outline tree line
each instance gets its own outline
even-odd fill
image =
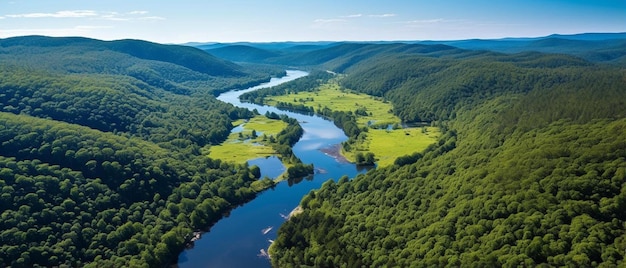
[[[270,67],[238,66],[212,58],[198,50],[140,42],[133,42],[127,47],[114,47],[94,40],[28,37],[0,40],[0,136],[0,266],[23,267],[43,266],[112,267],[148,267],[163,266],[175,260],[195,231],[206,229],[231,209],[253,198],[260,191],[274,184],[269,178],[260,178],[259,168],[231,164],[211,159],[201,153],[202,147],[223,142],[231,131],[233,120],[251,118],[255,113],[216,100],[213,93],[226,89],[269,79],[261,70],[278,70]],[[281,139],[290,141],[297,134],[286,133]],[[185,58],[188,52],[200,58]]]
[[[404,58],[378,59],[380,64],[361,65],[348,73],[346,79],[339,82],[351,89],[385,97],[393,103],[395,113],[409,121],[436,121],[443,127],[441,140],[423,152],[397,159],[396,165],[368,172],[353,179],[342,178],[336,182],[331,180],[302,198],[303,213],[293,217],[280,228],[278,236],[270,251],[274,266],[356,267],[365,266],[577,266],[623,266],[626,247],[626,232],[624,228],[626,196],[626,107],[623,102],[626,97],[624,73],[620,68],[594,64],[562,55],[545,55],[536,53],[482,57]]]

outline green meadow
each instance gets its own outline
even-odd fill
[[[235,127],[239,126],[243,127],[243,131],[236,133],[231,133],[226,141],[219,145],[211,146],[208,150],[209,157],[235,163],[244,163],[249,160],[261,157],[276,155],[276,152],[267,141],[264,140],[264,134],[266,137],[275,136],[288,125],[281,120],[273,120],[263,116],[256,116],[247,121],[243,120],[239,120],[232,123]],[[253,137],[253,131],[257,133],[257,137]]]
[[[341,88],[335,81],[320,86],[319,91],[292,93],[287,95],[266,97],[265,104],[275,105],[279,102],[290,102],[296,104],[303,104],[317,110],[325,107],[337,111],[350,111],[354,112],[358,109],[365,109],[365,113],[359,113],[357,123],[360,127],[369,126],[385,126],[398,124],[402,121],[392,113],[392,105],[380,98],[364,94],[357,94]],[[407,155],[424,150],[429,145],[435,142],[441,133],[437,127],[416,127],[414,128],[382,129],[369,128],[365,139],[359,139],[356,148],[348,152],[342,152],[347,159],[354,162],[356,152],[365,153],[369,152],[374,153],[379,167],[392,165],[397,157]]]
[[[391,130],[379,129],[369,129],[365,141],[359,144],[358,147],[350,152],[344,152],[344,155],[349,159],[353,160],[356,153],[360,152],[364,153],[371,152],[376,156],[378,166],[382,167],[392,165],[397,157],[413,154],[411,153],[422,151],[437,140],[440,134],[439,128],[433,127],[416,127],[414,128],[408,128]]]
[[[371,122],[375,124],[382,124],[386,125],[391,124],[400,123],[400,119],[391,112],[393,107],[389,102],[384,101],[380,98],[364,94],[357,94],[341,88],[336,82],[331,82],[320,86],[319,91],[292,93],[287,95],[266,97],[266,103],[274,106],[279,102],[290,102],[296,104],[303,104],[307,106],[312,107],[317,110],[326,107],[332,110],[339,111],[350,111],[354,112],[359,108],[364,109],[368,116],[360,116],[357,122],[359,125],[364,126]]]

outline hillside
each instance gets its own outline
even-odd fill
[[[574,79],[566,72],[574,68],[583,68],[592,64],[578,58],[564,55],[546,55],[538,53],[503,54],[489,53],[472,54],[468,57],[457,57],[468,54],[461,53],[451,57],[434,57],[430,54],[408,54],[373,58],[356,65],[349,69],[350,75],[342,81],[342,86],[375,96],[385,97],[394,104],[395,113],[405,122],[430,122],[436,120],[446,120],[455,118],[459,105],[478,102],[503,92],[518,93],[528,92],[539,86],[548,87]]]
[[[188,95],[196,92],[207,93],[219,92],[228,89],[255,84],[268,79],[267,74],[262,71],[244,67],[215,57],[199,49],[186,46],[172,45],[165,45],[136,40],[103,41],[77,37],[55,38],[39,36],[27,36],[4,39],[0,39],[0,58],[5,66],[13,64],[18,66],[64,74],[105,74],[131,76],[146,83],[175,93]]]
[[[408,266],[574,266],[578,267],[601,266],[611,267],[623,265],[626,243],[625,216],[626,206],[626,83],[623,69],[589,62],[576,57],[536,53],[503,54],[483,52],[476,54],[465,52],[449,54],[405,54],[392,57],[370,57],[345,69],[346,77],[340,82],[349,89],[383,97],[393,103],[394,113],[407,121],[428,121],[445,129],[440,142],[423,152],[405,158],[393,167],[378,169],[351,180],[343,178],[336,183],[330,180],[319,190],[311,192],[300,201],[304,212],[292,218],[280,228],[278,237],[270,250],[273,266],[353,267]]]
[[[166,265],[176,258],[196,229],[206,229],[231,209],[253,198],[257,192],[274,184],[268,179],[261,179],[245,165],[235,165],[211,159],[201,153],[204,148],[223,142],[229,136],[233,121],[253,117],[250,111],[217,101],[212,95],[217,92],[270,79],[265,71],[279,73],[273,68],[253,69],[220,60],[198,49],[179,46],[169,46],[130,40],[107,42],[83,38],[22,37],[0,40],[0,205],[2,216],[0,223],[0,266],[23,267],[43,266],[132,267],[152,267]]]
[[[214,57],[197,49],[186,46],[158,44],[140,40],[126,40],[106,41],[77,37],[53,38],[42,36],[29,36],[25,37],[17,37],[0,40],[0,47],[5,49],[36,48],[43,52],[54,49],[57,53],[60,47],[64,50],[91,51],[95,49],[106,50],[127,54],[140,59],[157,61],[170,63],[184,67],[194,71],[209,75],[220,76],[236,76],[243,75],[241,67],[229,62]]]
[[[321,43],[215,44],[205,48],[248,63],[235,64],[193,47],[157,44],[136,40],[104,41],[82,38],[55,38],[36,36],[0,39],[0,266],[159,267],[175,259],[195,230],[206,229],[233,208],[255,197],[258,191],[274,185],[269,179],[259,178],[258,168],[211,159],[202,153],[227,139],[235,121],[252,118],[254,113],[217,101],[213,96],[225,90],[255,84],[283,73],[279,66],[297,66],[313,70],[309,76],[265,91],[311,91],[330,80],[351,92],[369,94],[392,108],[385,108],[406,123],[416,122],[440,128],[440,140],[422,152],[398,158],[394,163],[351,179],[344,177],[306,195],[300,203],[304,211],[284,224],[270,250],[274,266],[352,267],[387,266],[623,266],[626,249],[626,85],[622,39],[605,39],[601,36],[557,36],[524,40],[500,40],[510,51],[492,51],[480,48],[482,40],[471,50],[447,44],[376,42],[354,43]],[[365,130],[357,125],[351,110],[333,111],[329,109],[324,112],[353,139]],[[296,135],[279,147],[288,153]],[[259,91],[247,96],[260,100]]]
[[[448,49],[447,53],[460,53],[466,56],[473,53],[478,54],[493,52],[510,53],[535,52],[564,54],[582,58],[592,62],[601,62],[624,66],[623,62],[626,57],[626,33],[588,33],[587,34],[565,35],[553,35],[541,37],[526,38],[476,39],[445,41],[411,41],[393,42],[389,41],[367,42],[299,42],[267,43],[198,44],[196,46],[209,52],[215,51],[216,56],[229,60],[295,66],[312,66],[335,62],[330,68],[338,68],[342,70],[340,62],[347,63],[353,63],[361,58],[396,52],[414,53],[426,50],[435,50],[441,52],[433,54],[441,56],[447,54],[442,51]],[[394,51],[389,47],[403,47]]]
[[[580,57],[593,62],[602,62],[611,63],[623,66],[621,62],[626,55],[626,33],[587,33],[585,34],[563,35],[554,34],[549,36],[532,38],[509,38],[490,40],[483,40],[479,39],[469,40],[445,41],[424,41],[419,43],[428,44],[443,44],[465,49],[478,50],[485,50],[509,53],[516,53],[532,51],[538,52],[566,54]]]

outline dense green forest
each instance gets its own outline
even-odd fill
[[[424,151],[396,159],[395,165],[351,178],[327,181],[321,189],[310,192],[301,202],[303,211],[284,224],[270,250],[273,265],[280,267],[479,266],[621,266],[626,254],[626,82],[623,41],[574,42],[551,39],[534,40],[529,49],[552,52],[560,47],[573,47],[559,55],[528,52],[511,54],[456,48],[454,44],[370,43],[269,44],[265,46],[222,46],[214,51],[248,63],[234,64],[192,47],[156,44],[138,40],[102,41],[84,38],[55,38],[31,36],[0,40],[0,267],[66,266],[109,267],[158,267],[171,263],[197,230],[206,230],[231,209],[255,197],[258,191],[275,185],[270,179],[260,177],[259,167],[226,163],[201,154],[228,137],[234,120],[252,118],[253,112],[217,101],[214,96],[229,89],[246,87],[286,73],[279,66],[294,66],[318,70],[289,84],[265,90],[264,94],[281,94],[289,90],[313,90],[332,77],[349,90],[375,96],[393,104],[392,112],[406,122],[428,123],[441,127],[441,139]],[[291,147],[304,131],[294,119],[282,118],[290,125],[276,137],[275,150],[293,158]],[[333,119],[350,137],[358,137],[361,132],[352,113],[320,109],[316,112]],[[313,166],[300,163],[289,168],[288,173],[297,178],[312,172]],[[262,101],[260,92],[246,95],[248,101]],[[302,108],[285,102],[283,108],[297,110]],[[362,155],[363,164],[375,157]],[[477,42],[465,45],[486,48]]]
[[[188,47],[156,44],[133,40],[107,42],[83,38],[21,37],[0,40],[0,208],[0,266],[24,267],[41,266],[89,266],[93,267],[162,266],[175,259],[196,230],[206,229],[231,209],[253,198],[259,190],[273,186],[273,181],[259,177],[258,168],[224,163],[201,155],[201,148],[222,142],[229,135],[233,120],[252,117],[253,113],[216,100],[213,95],[229,88],[240,87],[269,80],[269,74],[280,75],[285,71],[270,66],[238,65],[218,59],[200,50]]]
[[[270,249],[273,266],[345,267],[480,266],[597,266],[612,267],[622,265],[626,249],[626,89],[626,74],[622,68],[589,62],[572,56],[534,53],[500,54],[487,52],[465,53],[448,54],[416,53],[368,57],[344,68],[346,76],[340,83],[347,88],[385,98],[393,103],[395,113],[405,121],[424,121],[439,124],[443,131],[441,141],[423,152],[398,159],[393,167],[374,170],[350,180],[345,177],[336,182],[328,181],[318,190],[310,192],[300,203],[304,211],[281,226],[278,237]]]

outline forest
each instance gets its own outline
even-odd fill
[[[196,48],[126,40],[107,42],[83,38],[22,37],[0,40],[0,177],[0,266],[23,267],[43,266],[100,267],[158,267],[172,262],[190,239],[194,231],[206,229],[232,208],[254,198],[257,192],[273,185],[272,180],[259,178],[258,168],[212,160],[201,153],[202,148],[221,143],[230,133],[233,121],[254,116],[252,112],[217,101],[213,96],[223,90],[267,81],[271,75],[281,75],[285,70],[266,66],[240,66],[214,57]]]
[[[626,51],[621,40],[590,43],[547,38],[517,47],[489,49],[497,44],[487,42],[447,43],[396,43],[388,42],[240,45],[205,48],[158,44],[136,40],[102,41],[93,39],[28,36],[0,40],[0,267],[160,267],[173,263],[196,231],[207,230],[227,213],[276,183],[260,176],[259,167],[212,159],[203,153],[227,139],[235,121],[249,119],[257,114],[219,101],[214,97],[224,91],[254,85],[285,74],[284,65],[309,70],[311,75],[277,87],[245,95],[247,101],[262,102],[264,95],[278,95],[298,91],[311,91],[332,79],[347,90],[367,94],[393,104],[392,113],[406,123],[436,126],[441,132],[436,142],[422,151],[397,158],[390,166],[374,169],[353,178],[344,177],[326,181],[320,189],[309,192],[301,201],[302,212],[283,223],[269,251],[273,267],[389,267],[530,266],[623,267],[626,248]],[[283,108],[318,113],[330,118],[352,139],[369,130],[358,126],[355,113],[305,107],[296,102],[283,104]],[[268,113],[266,117],[284,120],[288,127],[275,137],[274,150],[291,158],[291,148],[304,132],[295,120]],[[313,166],[300,163],[288,169],[288,175],[300,177],[313,172]],[[358,155],[360,164],[371,164],[375,155]]]
[[[280,228],[278,237],[269,250],[275,267],[359,267],[468,266],[491,267],[534,266],[613,267],[623,265],[626,245],[626,72],[618,65],[591,62],[574,56],[536,53],[501,54],[489,52],[470,52],[447,54],[387,54],[363,59],[344,69],[346,77],[339,82],[346,88],[385,98],[394,104],[393,112],[406,122],[431,122],[442,127],[441,139],[423,152],[397,159],[394,166],[374,170],[353,179],[345,177],[337,181],[328,180],[321,189],[312,191],[301,200],[302,213],[293,217]]]

